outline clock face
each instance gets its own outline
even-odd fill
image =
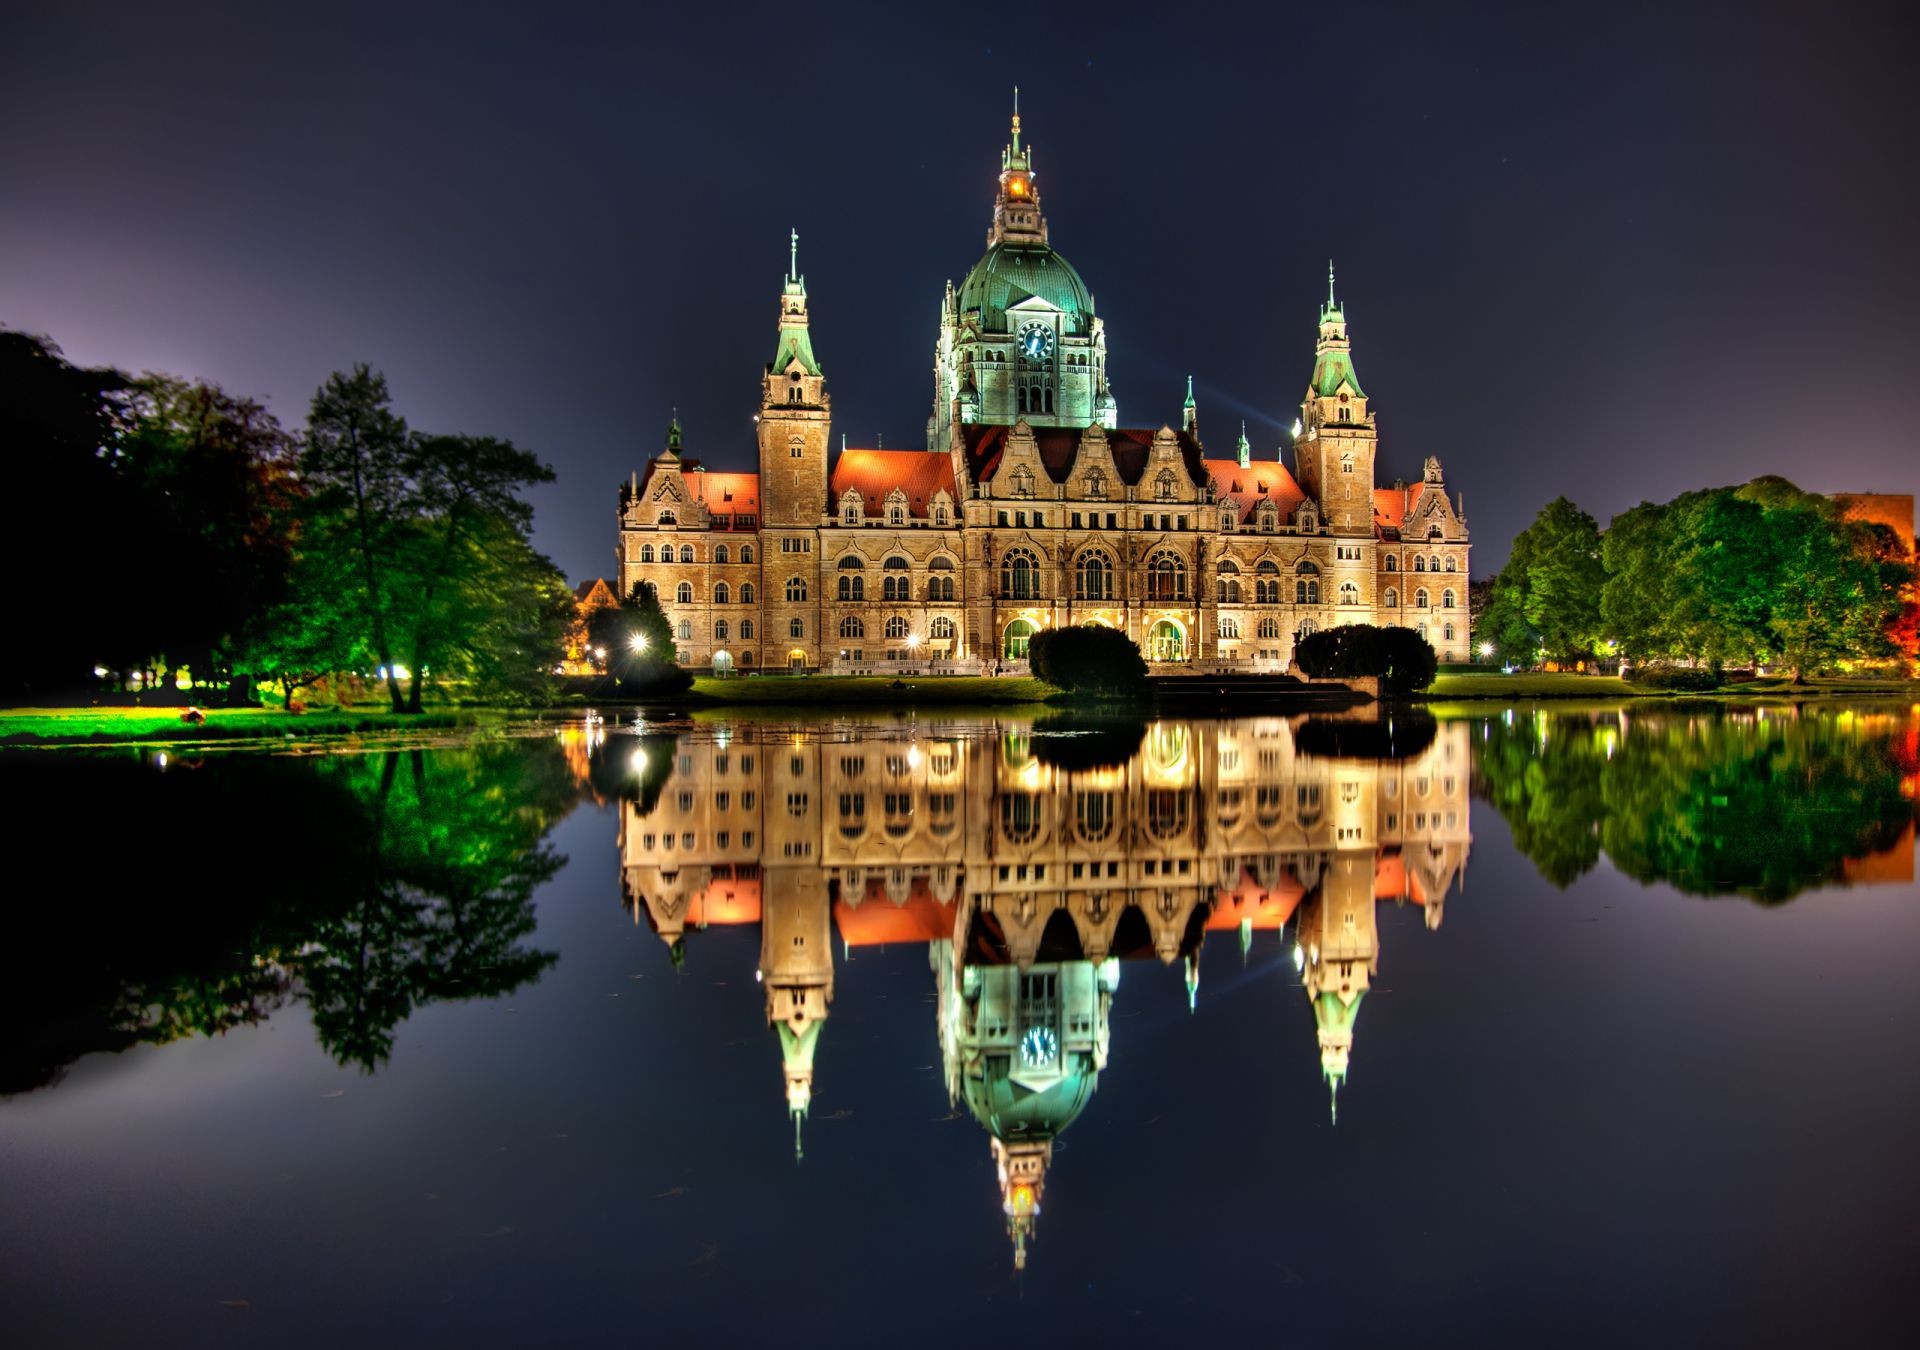
[[[1034,322],[1026,325],[1021,331],[1019,345],[1021,355],[1030,361],[1039,362],[1050,358],[1054,347],[1054,336],[1052,330],[1044,324]]]
[[[1059,1052],[1057,1037],[1051,1029],[1043,1026],[1036,1026],[1027,1030],[1020,1043],[1022,1059],[1028,1067],[1036,1068],[1053,1063]]]

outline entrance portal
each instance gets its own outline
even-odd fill
[[[1149,634],[1148,659],[1155,662],[1177,662],[1184,659],[1184,638],[1179,626],[1172,621],[1163,619],[1152,626]]]
[[[1038,630],[1032,622],[1022,619],[1017,619],[1008,624],[1004,632],[1003,657],[1007,661],[1027,660],[1030,640]]]

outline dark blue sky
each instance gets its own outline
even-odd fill
[[[753,414],[790,227],[797,227],[837,423],[854,444],[923,445],[938,298],[981,253],[1012,85],[1018,83],[1054,242],[1086,277],[1106,321],[1123,423],[1172,422],[1192,371],[1209,442],[1224,453],[1245,415],[1258,455],[1272,456],[1305,383],[1326,258],[1338,260],[1361,374],[1382,418],[1384,479],[1440,454],[1475,527],[1475,573],[1490,573],[1539,504],[1564,492],[1603,520],[1639,500],[1773,471],[1817,490],[1916,491],[1920,291],[1912,147],[1920,141],[1920,24],[1899,6],[1067,6],[1038,1],[999,8],[485,7],[44,6],[0,21],[0,323],[49,334],[76,360],[198,375],[263,398],[293,423],[326,373],[362,359],[381,367],[416,426],[512,436],[553,461],[561,480],[538,494],[540,544],[575,578],[607,568],[616,485],[655,448],[676,405],[692,451],[720,468],[751,467]]]

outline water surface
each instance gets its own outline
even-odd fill
[[[1909,707],[1497,714],[1462,721],[892,719],[581,726],[558,738],[322,758],[39,754],[0,761],[16,811],[0,1106],[0,1328],[10,1344],[560,1343],[638,1336],[669,1343],[948,1344],[1033,1335],[1137,1343],[1257,1337],[1307,1345],[1496,1342],[1526,1336],[1580,1344],[1894,1342],[1920,1307],[1904,1271],[1914,1237],[1920,1086],[1908,1064],[1920,920],[1912,866],[1920,720]]]

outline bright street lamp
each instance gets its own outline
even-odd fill
[[[1484,640],[1479,646],[1479,652],[1484,657],[1492,655],[1494,651],[1494,644]]]
[[[648,645],[646,634],[634,634],[630,639],[629,644],[632,650],[637,653],[644,651]]]

